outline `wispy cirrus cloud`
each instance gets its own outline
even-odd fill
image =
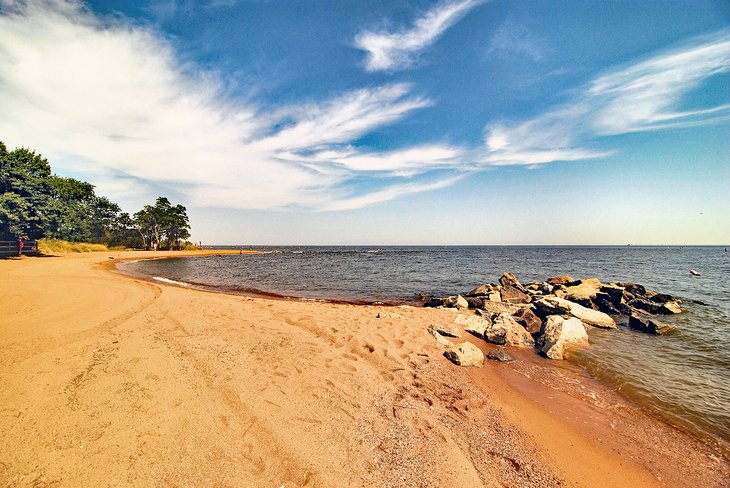
[[[459,20],[467,13],[485,0],[453,0],[441,2],[416,20],[411,28],[403,29],[393,32],[385,30],[375,31],[365,30],[357,34],[355,38],[355,46],[367,52],[365,67],[367,71],[378,71],[401,70],[410,66],[413,62],[416,55],[429,45],[436,41],[445,31]]]
[[[543,61],[553,50],[543,41],[538,39],[526,26],[507,20],[496,30],[492,36],[489,47],[488,53],[507,58],[512,58],[516,56],[526,58],[536,62]]]
[[[126,198],[142,189],[168,187],[186,196],[192,205],[246,208],[352,208],[357,203],[378,202],[420,190],[410,178],[435,170],[426,160],[453,157],[456,152],[431,145],[390,152],[364,153],[350,144],[356,139],[384,125],[393,123],[432,103],[427,98],[414,95],[409,84],[391,84],[341,92],[328,99],[272,109],[227,95],[218,78],[181,61],[169,43],[155,31],[120,20],[97,17],[77,1],[45,1],[4,2],[0,22],[0,133],[7,144],[27,144],[43,152],[59,170],[88,176],[112,197]],[[376,197],[349,184],[364,177],[376,179],[368,186]],[[424,165],[413,159],[424,156]]]
[[[616,68],[598,76],[580,90],[571,102],[527,120],[516,123],[491,123],[486,128],[486,155],[480,160],[484,163],[500,165],[517,164],[531,165],[548,163],[554,161],[571,161],[602,157],[611,153],[589,149],[592,140],[605,136],[716,123],[730,118],[730,103],[706,107],[687,107],[687,96],[712,76],[730,72],[730,31],[724,30],[710,35],[694,39],[687,43],[636,63]]]

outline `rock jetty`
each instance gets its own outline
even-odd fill
[[[602,282],[595,278],[576,279],[567,275],[551,277],[542,282],[521,283],[513,273],[505,272],[497,283],[482,284],[463,294],[439,297],[422,294],[423,306],[463,310],[474,309],[475,315],[458,314],[453,325],[460,325],[467,332],[488,342],[504,346],[536,347],[541,354],[552,359],[563,359],[566,349],[588,346],[590,328],[616,329],[619,323],[641,332],[660,335],[673,331],[674,327],[656,319],[657,315],[679,314],[683,311],[680,298],[646,289],[643,285],[630,282]],[[431,326],[429,330],[438,334],[458,337],[444,326]],[[453,358],[455,353],[449,352],[448,357]]]

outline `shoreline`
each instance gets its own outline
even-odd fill
[[[0,262],[3,284],[12,291],[0,301],[9,314],[0,321],[0,343],[4,348],[0,422],[9,442],[0,451],[0,480],[23,485],[35,478],[70,486],[93,481],[108,485],[119,475],[124,485],[142,482],[206,484],[253,480],[255,485],[336,486],[347,475],[364,486],[412,486],[404,481],[459,481],[465,486],[520,483],[531,486],[613,486],[627,479],[636,486],[680,486],[693,481],[719,487],[730,471],[726,458],[715,458],[711,448],[679,431],[673,432],[660,421],[640,413],[634,429],[621,424],[636,416],[629,406],[595,405],[549,386],[571,377],[549,378],[547,365],[535,369],[527,356],[511,366],[491,362],[476,370],[453,367],[441,355],[442,350],[424,331],[428,322],[452,320],[455,312],[409,307],[398,310],[404,319],[374,319],[380,305],[357,305],[257,298],[166,285],[108,271],[119,260],[106,257],[143,258],[145,253],[110,252],[97,256],[69,256]],[[92,451],[94,461],[109,462],[108,471],[84,467],[84,448]],[[659,458],[646,455],[656,446],[665,450]],[[588,464],[579,467],[568,461],[576,456]],[[595,419],[599,426],[585,427],[585,419]],[[84,440],[82,449],[68,438]],[[19,316],[33,323],[17,325]],[[194,466],[208,477],[198,479]],[[194,467],[174,464],[185,459]],[[646,457],[631,460],[642,451]],[[633,447],[622,453],[629,440]]]
[[[663,414],[650,403],[642,403],[640,399],[625,393],[598,378],[591,372],[590,365],[569,354],[563,364],[545,359],[534,351],[529,358],[536,366],[546,368],[572,368],[573,372],[584,375],[598,387],[617,396],[624,402],[634,407],[655,420],[694,438],[699,442],[706,444],[723,455],[726,459],[730,460],[730,445],[722,439],[696,428],[669,415]],[[343,305],[393,307],[408,306],[422,307],[421,301],[401,301],[375,302],[286,296],[275,293],[256,290],[250,290],[188,282],[167,282],[165,278],[161,280],[157,277],[140,272],[136,272],[116,266],[115,270],[122,274],[152,282],[209,292],[227,294],[237,296],[308,303],[326,303]],[[179,259],[202,256],[201,255],[169,256],[153,257],[148,259]],[[491,344],[484,348],[482,341],[472,341],[486,353],[498,346]],[[218,255],[212,250],[208,250],[203,256]],[[235,250],[221,254],[238,254]],[[251,251],[247,254],[260,254],[260,251]],[[123,265],[129,260],[120,260],[119,264]],[[144,259],[136,259],[132,262],[142,261]],[[511,352],[516,349],[510,348]]]

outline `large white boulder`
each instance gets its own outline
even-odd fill
[[[578,304],[565,299],[554,297],[547,297],[535,303],[536,308],[541,311],[546,315],[560,315],[564,314],[571,315],[586,324],[601,328],[617,328],[615,321],[608,315],[602,312],[584,307]]]
[[[563,359],[564,351],[566,347],[570,347],[587,346],[589,343],[587,334],[584,325],[579,319],[575,318],[566,319],[557,315],[552,315],[547,317],[544,327],[543,335],[538,339],[539,351],[549,358],[554,359]]]

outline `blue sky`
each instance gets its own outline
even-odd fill
[[[188,206],[195,241],[225,244],[726,244],[730,239],[730,7],[726,1],[333,1],[177,0],[145,2],[0,1],[0,137],[9,147],[28,146],[47,156],[58,174],[85,179],[132,213],[161,194]]]

